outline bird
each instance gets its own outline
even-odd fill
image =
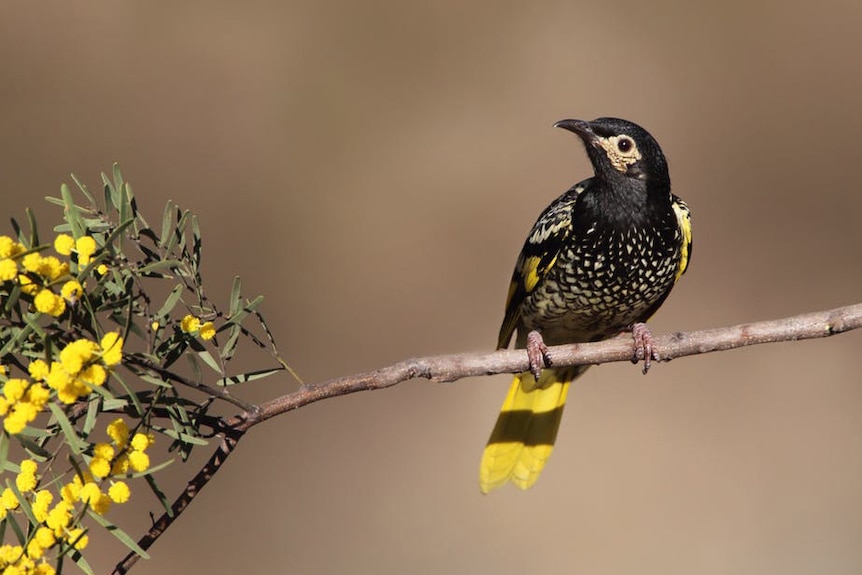
[[[524,490],[534,485],[552,452],[571,382],[583,374],[590,366],[556,367],[547,364],[547,346],[601,341],[630,330],[634,339],[633,360],[644,359],[644,373],[653,359],[658,359],[646,321],[659,309],[689,265],[692,252],[692,218],[687,203],[672,193],[667,161],[659,145],[649,132],[635,123],[618,118],[604,117],[591,121],[565,119],[553,125],[576,134],[584,144],[595,175],[572,186],[543,211],[529,233],[512,274],[497,349],[506,349],[514,336],[516,348],[527,350],[531,370],[515,375],[480,463],[480,490],[485,494],[510,482]]]

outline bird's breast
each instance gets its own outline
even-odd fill
[[[537,329],[542,331],[545,341],[551,344],[592,341],[613,335],[637,321],[645,321],[653,309],[667,294],[673,285],[680,262],[681,233],[677,226],[666,224],[653,227],[633,227],[626,229],[603,229],[598,224],[587,227],[562,248],[553,270],[525,301],[522,310],[522,322],[527,331]]]

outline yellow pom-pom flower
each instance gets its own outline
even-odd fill
[[[80,339],[70,343],[64,347],[60,354],[60,361],[64,370],[71,375],[76,375],[82,370],[85,365],[94,359],[94,355],[98,352],[98,348],[95,343],[85,339]]]
[[[100,386],[107,380],[107,373],[104,367],[99,364],[92,364],[80,372],[80,379],[93,386]]]
[[[145,453],[141,451],[132,451],[127,454],[129,462],[132,469],[137,472],[142,472],[149,468],[150,462],[149,456]]]
[[[54,241],[54,250],[61,255],[66,256],[70,255],[75,246],[75,239],[66,234],[58,234]]]
[[[117,481],[109,488],[108,493],[109,496],[113,502],[120,504],[127,502],[130,497],[130,490],[127,484],[122,481]]]
[[[112,475],[122,475],[128,473],[129,468],[130,466],[128,457],[126,454],[122,454],[114,460],[111,472]]]
[[[95,240],[90,236],[83,236],[76,240],[76,250],[78,254],[78,263],[85,266],[89,263],[93,255],[96,251],[97,247]]]
[[[37,484],[37,462],[27,459],[20,463],[20,471],[16,477],[16,486],[21,493],[27,493],[34,490]]]
[[[47,363],[44,360],[38,359],[31,362],[28,367],[28,372],[33,379],[37,381],[44,381],[47,377],[50,371]]]
[[[94,457],[90,462],[89,469],[93,476],[97,478],[105,478],[110,474],[111,468],[110,460],[100,457]]]
[[[10,401],[17,401],[23,398],[29,384],[27,380],[16,378],[7,380],[3,388],[3,393],[6,399]]]
[[[119,364],[122,360],[122,353],[123,339],[118,332],[108,332],[101,338],[102,361],[109,367]]]
[[[48,548],[54,545],[56,541],[54,534],[49,528],[42,526],[37,529],[34,539],[38,541],[40,545],[44,548]]]
[[[66,307],[65,300],[55,294],[49,289],[41,289],[34,299],[34,305],[37,311],[56,317],[60,316],[64,312]]]
[[[18,269],[17,264],[14,260],[5,258],[0,260],[0,281],[9,281],[14,279],[18,274]]]
[[[76,475],[76,481],[69,482],[62,487],[60,491],[61,498],[69,503],[74,503],[80,500],[80,495],[82,487],[80,480]]]
[[[184,317],[181,321],[180,326],[181,330],[186,333],[191,333],[195,332],[199,329],[201,324],[200,319],[194,316],[189,314]]]
[[[7,487],[2,492],[0,495],[0,503],[5,510],[13,510],[18,508],[19,502],[15,494],[11,489]]]
[[[123,419],[117,418],[107,425],[107,434],[120,450],[125,447],[128,441],[129,435],[129,429]]]
[[[88,545],[88,535],[85,533],[83,528],[75,528],[70,530],[69,531],[66,540],[73,545],[74,548],[79,551],[83,550]]]
[[[150,436],[146,434],[140,433],[136,433],[132,439],[131,444],[132,449],[139,451],[144,451],[150,446],[154,443],[154,439]]]
[[[61,289],[61,293],[62,297],[71,302],[76,302],[80,298],[83,293],[83,287],[77,280],[71,280],[64,283]]]
[[[22,292],[28,295],[34,295],[41,289],[40,285],[33,282],[28,276],[23,274],[19,274],[18,279],[18,283],[21,288]]]
[[[72,507],[66,502],[61,500],[49,511],[45,520],[45,524],[54,531],[55,535],[62,534],[63,530],[68,526],[72,518]]]
[[[201,338],[205,340],[209,340],[213,338],[216,334],[216,330],[213,323],[208,321],[202,324],[199,329],[199,333]]]
[[[21,264],[27,272],[41,275],[42,267],[42,257],[38,252],[33,252],[28,254],[21,259]]]
[[[15,241],[11,238],[7,236],[0,236],[0,258],[8,258],[13,257],[25,251],[25,249],[23,245]]]
[[[53,500],[53,493],[45,489],[37,491],[31,505],[35,518],[40,522],[46,522],[49,512],[49,508]]]

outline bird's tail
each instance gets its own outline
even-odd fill
[[[544,368],[538,382],[529,371],[515,376],[483,455],[480,467],[480,489],[484,494],[511,481],[520,489],[527,489],[535,483],[552,451],[564,408],[569,384],[586,370],[588,366],[577,366],[566,368]]]

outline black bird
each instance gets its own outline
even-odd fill
[[[646,130],[631,122],[614,118],[600,118],[593,121],[563,120],[554,124],[581,137],[596,175],[575,185],[546,208],[532,228],[515,265],[497,347],[506,348],[517,330],[516,347],[527,349],[532,369],[515,377],[483,455],[480,468],[480,490],[486,493],[511,481],[523,490],[533,486],[552,451],[570,383],[589,367],[544,368],[546,345],[599,341],[631,329],[635,340],[635,357],[643,357],[646,370],[653,355],[650,333],[643,323],[657,311],[688,266],[692,250],[691,215],[687,205],[671,192],[667,162],[657,142]]]

